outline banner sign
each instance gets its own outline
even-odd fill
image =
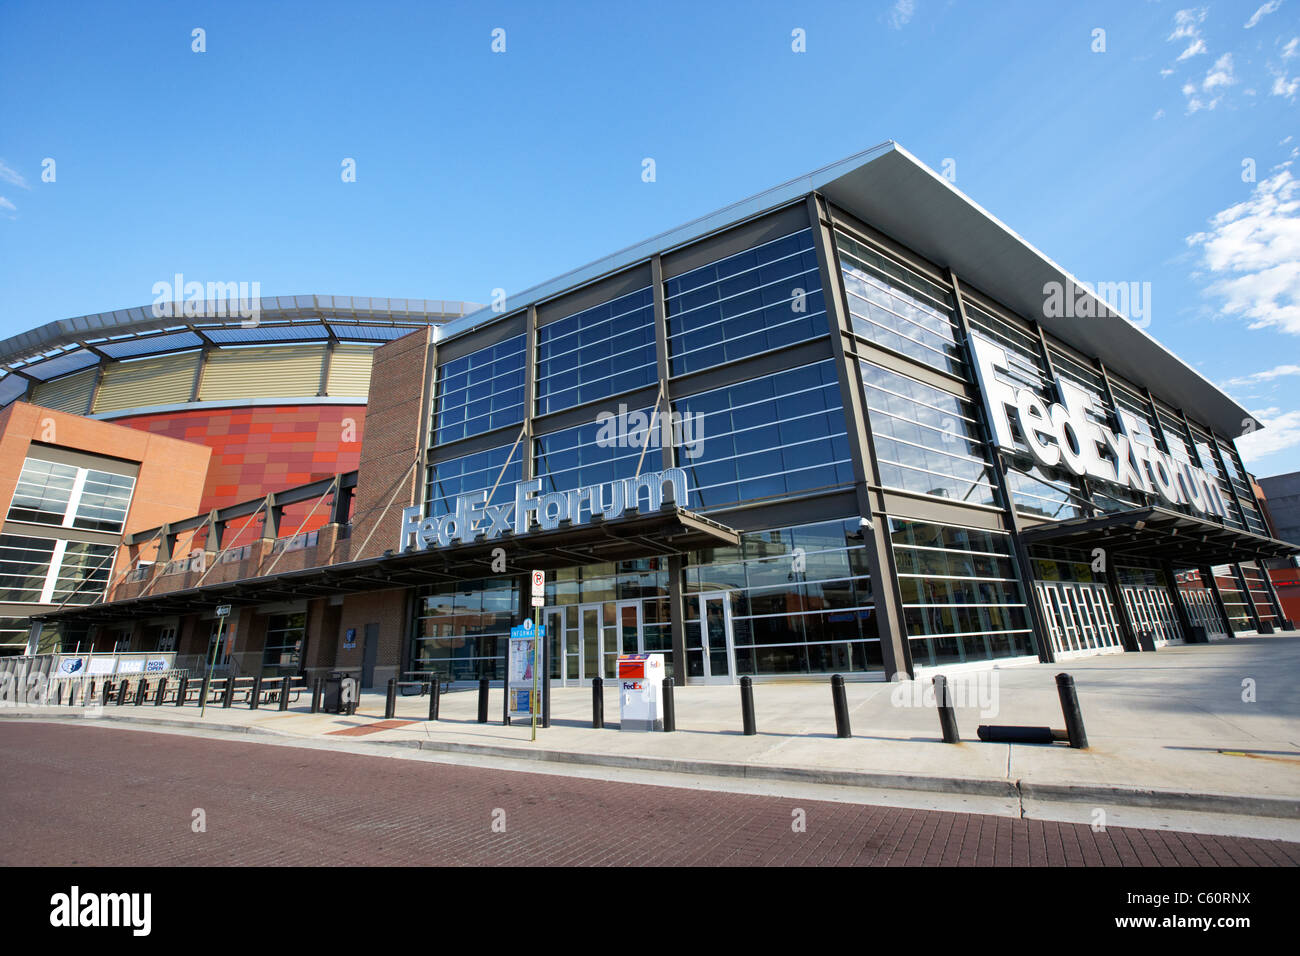
[[[1014,421],[1033,459],[1046,468],[1063,468],[1078,476],[1083,476],[1153,495],[1169,506],[1187,505],[1205,516],[1227,517],[1227,508],[1217,482],[1202,469],[1137,441],[1143,422],[1123,407],[1114,409],[1122,431],[1118,435],[1089,418],[1086,411],[1092,400],[1088,392],[1061,376],[1056,379],[1057,390],[1064,403],[1046,403],[1030,389],[1014,387],[998,378],[995,372],[1010,372],[1011,366],[1004,348],[973,331],[970,335],[977,375],[996,446],[1018,453],[1011,426]]]
[[[488,505],[486,490],[459,496],[452,512],[441,516],[424,518],[422,505],[403,509],[398,551],[448,546],[454,542],[471,543],[480,535],[492,540],[507,532],[521,536],[530,533],[536,524],[542,530],[555,530],[563,520],[577,526],[589,522],[593,514],[600,514],[607,520],[618,518],[629,508],[644,506],[650,512],[659,510],[666,500],[685,508],[688,501],[687,474],[682,468],[672,468],[627,479],[586,486],[572,490],[542,494],[542,478],[516,483],[514,501]],[[666,488],[671,490],[670,497],[663,494]]]

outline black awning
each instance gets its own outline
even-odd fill
[[[1087,518],[1045,523],[1024,529],[1020,536],[1027,545],[1047,545],[1087,550],[1100,547],[1112,554],[1120,554],[1194,567],[1282,557],[1300,553],[1300,547],[1281,541],[1187,515],[1152,507]]]
[[[594,519],[584,524],[537,531],[519,537],[512,534],[439,548],[392,553],[373,558],[189,588],[33,615],[34,619],[50,623],[101,623],[154,615],[194,613],[225,605],[249,605],[523,574],[527,572],[675,554],[703,548],[739,545],[739,532],[693,512],[670,506],[646,514],[630,510],[615,520]],[[508,570],[504,573],[492,571],[493,553],[504,548]]]

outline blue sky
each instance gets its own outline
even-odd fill
[[[1300,469],[1300,109],[1300,0],[1204,3],[1127,2],[1079,4],[904,0],[875,3],[282,3],[7,3],[0,7],[0,337],[60,318],[151,303],[155,281],[258,281],[263,295],[316,293],[488,301],[494,288],[519,290],[880,141],[894,139],[938,171],[950,159],[958,187],[1082,280],[1151,283],[1150,333],[1244,404],[1268,426],[1240,443],[1249,468],[1261,476]],[[343,159],[356,160],[356,182],[341,181]],[[642,182],[642,159],[655,160],[655,182]],[[193,29],[205,30],[206,52],[193,52]],[[495,28],[505,30],[505,53],[492,52]],[[806,52],[793,51],[793,30],[804,30]]]

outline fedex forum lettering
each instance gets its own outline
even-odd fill
[[[1084,389],[1065,379],[1057,377],[1057,389],[1064,402],[1047,404],[1029,389],[1017,388],[999,379],[995,373],[1010,370],[1005,349],[976,333],[970,334],[980,386],[986,404],[995,443],[1003,449],[1016,450],[1011,424],[1014,419],[1032,457],[1046,468],[1062,467],[1074,474],[1152,494],[1168,505],[1188,505],[1201,514],[1226,518],[1227,508],[1217,483],[1201,469],[1132,439],[1140,432],[1140,421],[1124,408],[1115,409],[1123,433],[1116,434],[1088,418],[1086,411],[1091,399]]]

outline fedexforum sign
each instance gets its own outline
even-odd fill
[[[555,530],[564,521],[583,525],[596,513],[608,520],[620,517],[627,509],[640,506],[644,498],[647,511],[657,511],[667,500],[684,507],[688,500],[687,475],[680,467],[566,491],[541,494],[542,479],[517,482],[513,501],[489,505],[487,490],[459,496],[453,511],[441,516],[424,518],[422,505],[409,507],[403,510],[399,551],[447,546],[454,542],[471,543],[481,535],[488,539],[496,538],[507,532],[522,535],[529,533],[536,524],[542,530]]]
[[[988,410],[995,444],[1009,450],[1017,450],[1011,427],[1013,418],[1033,459],[1045,467],[1062,467],[1075,474],[1153,494],[1169,505],[1187,505],[1204,514],[1225,517],[1228,511],[1217,483],[1205,471],[1133,439],[1140,433],[1140,419],[1121,407],[1115,409],[1122,433],[1116,434],[1088,418],[1086,411],[1092,401],[1088,391],[1061,377],[1056,378],[1057,390],[1064,402],[1047,404],[1029,389],[1013,387],[998,378],[995,372],[1011,372],[1005,349],[974,332],[970,335],[980,387]]]

